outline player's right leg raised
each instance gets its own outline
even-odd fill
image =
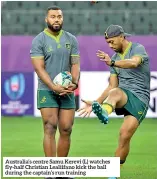
[[[99,119],[102,123],[107,124],[108,122],[108,115],[112,113],[113,112],[115,108],[122,108],[127,102],[127,98],[128,100],[127,96],[124,91],[123,91],[119,88],[115,88],[111,90],[110,91],[108,97],[106,99],[102,105],[101,105],[97,102],[93,102],[92,108],[94,113],[96,114]]]

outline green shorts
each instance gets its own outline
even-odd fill
[[[128,100],[124,107],[120,109],[115,109],[116,114],[119,115],[125,115],[123,116],[131,115],[135,117],[139,122],[140,123],[141,123],[143,119],[144,119],[146,115],[148,110],[148,106],[139,99],[131,92],[130,91],[123,88],[119,88],[121,89],[125,92],[128,98]]]
[[[76,107],[75,101],[75,97],[74,94],[70,94],[62,96],[57,95],[57,94],[52,91],[44,90],[38,90],[37,93],[37,107],[38,109],[45,108],[53,108],[70,109],[75,109]]]

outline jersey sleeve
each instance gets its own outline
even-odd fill
[[[117,73],[114,67],[110,67],[110,74],[113,75],[117,75]]]
[[[148,57],[148,56],[146,51],[143,45],[139,44],[140,45],[136,46],[134,50],[133,49],[132,57],[135,56],[140,56],[141,58],[141,63],[142,63],[149,58]]]
[[[31,48],[30,53],[31,58],[41,57],[44,56],[42,45],[42,39],[38,36],[33,39]]]
[[[111,67],[110,65],[110,74],[113,75],[117,75],[117,71],[116,73],[115,67]],[[114,54],[111,58],[111,60],[115,60],[114,56],[115,56]]]
[[[80,56],[79,47],[78,41],[77,41],[76,37],[73,37],[72,47],[71,52],[71,56]]]

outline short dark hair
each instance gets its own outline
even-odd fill
[[[47,8],[47,13],[51,10],[60,10],[62,9],[58,6],[51,6]]]

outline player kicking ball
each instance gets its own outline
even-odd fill
[[[85,106],[77,111],[79,111],[81,117],[89,116],[92,111],[96,114],[99,120],[104,124],[108,123],[108,117],[114,110],[117,115],[124,115],[124,121],[121,127],[119,137],[119,142],[115,154],[116,157],[120,157],[120,165],[124,164],[129,153],[130,147],[130,141],[133,135],[140,124],[145,117],[147,112],[150,98],[150,77],[149,58],[145,50],[144,46],[138,43],[129,42],[126,37],[131,35],[126,33],[125,33],[122,27],[117,25],[110,25],[107,29],[105,33],[105,38],[110,48],[112,48],[116,53],[110,58],[107,54],[102,51],[98,50],[97,55],[106,65],[110,66],[110,78],[108,87],[104,91],[98,99],[93,102],[89,101],[82,100],[85,104]],[[112,177],[111,179],[116,179],[116,177]]]

